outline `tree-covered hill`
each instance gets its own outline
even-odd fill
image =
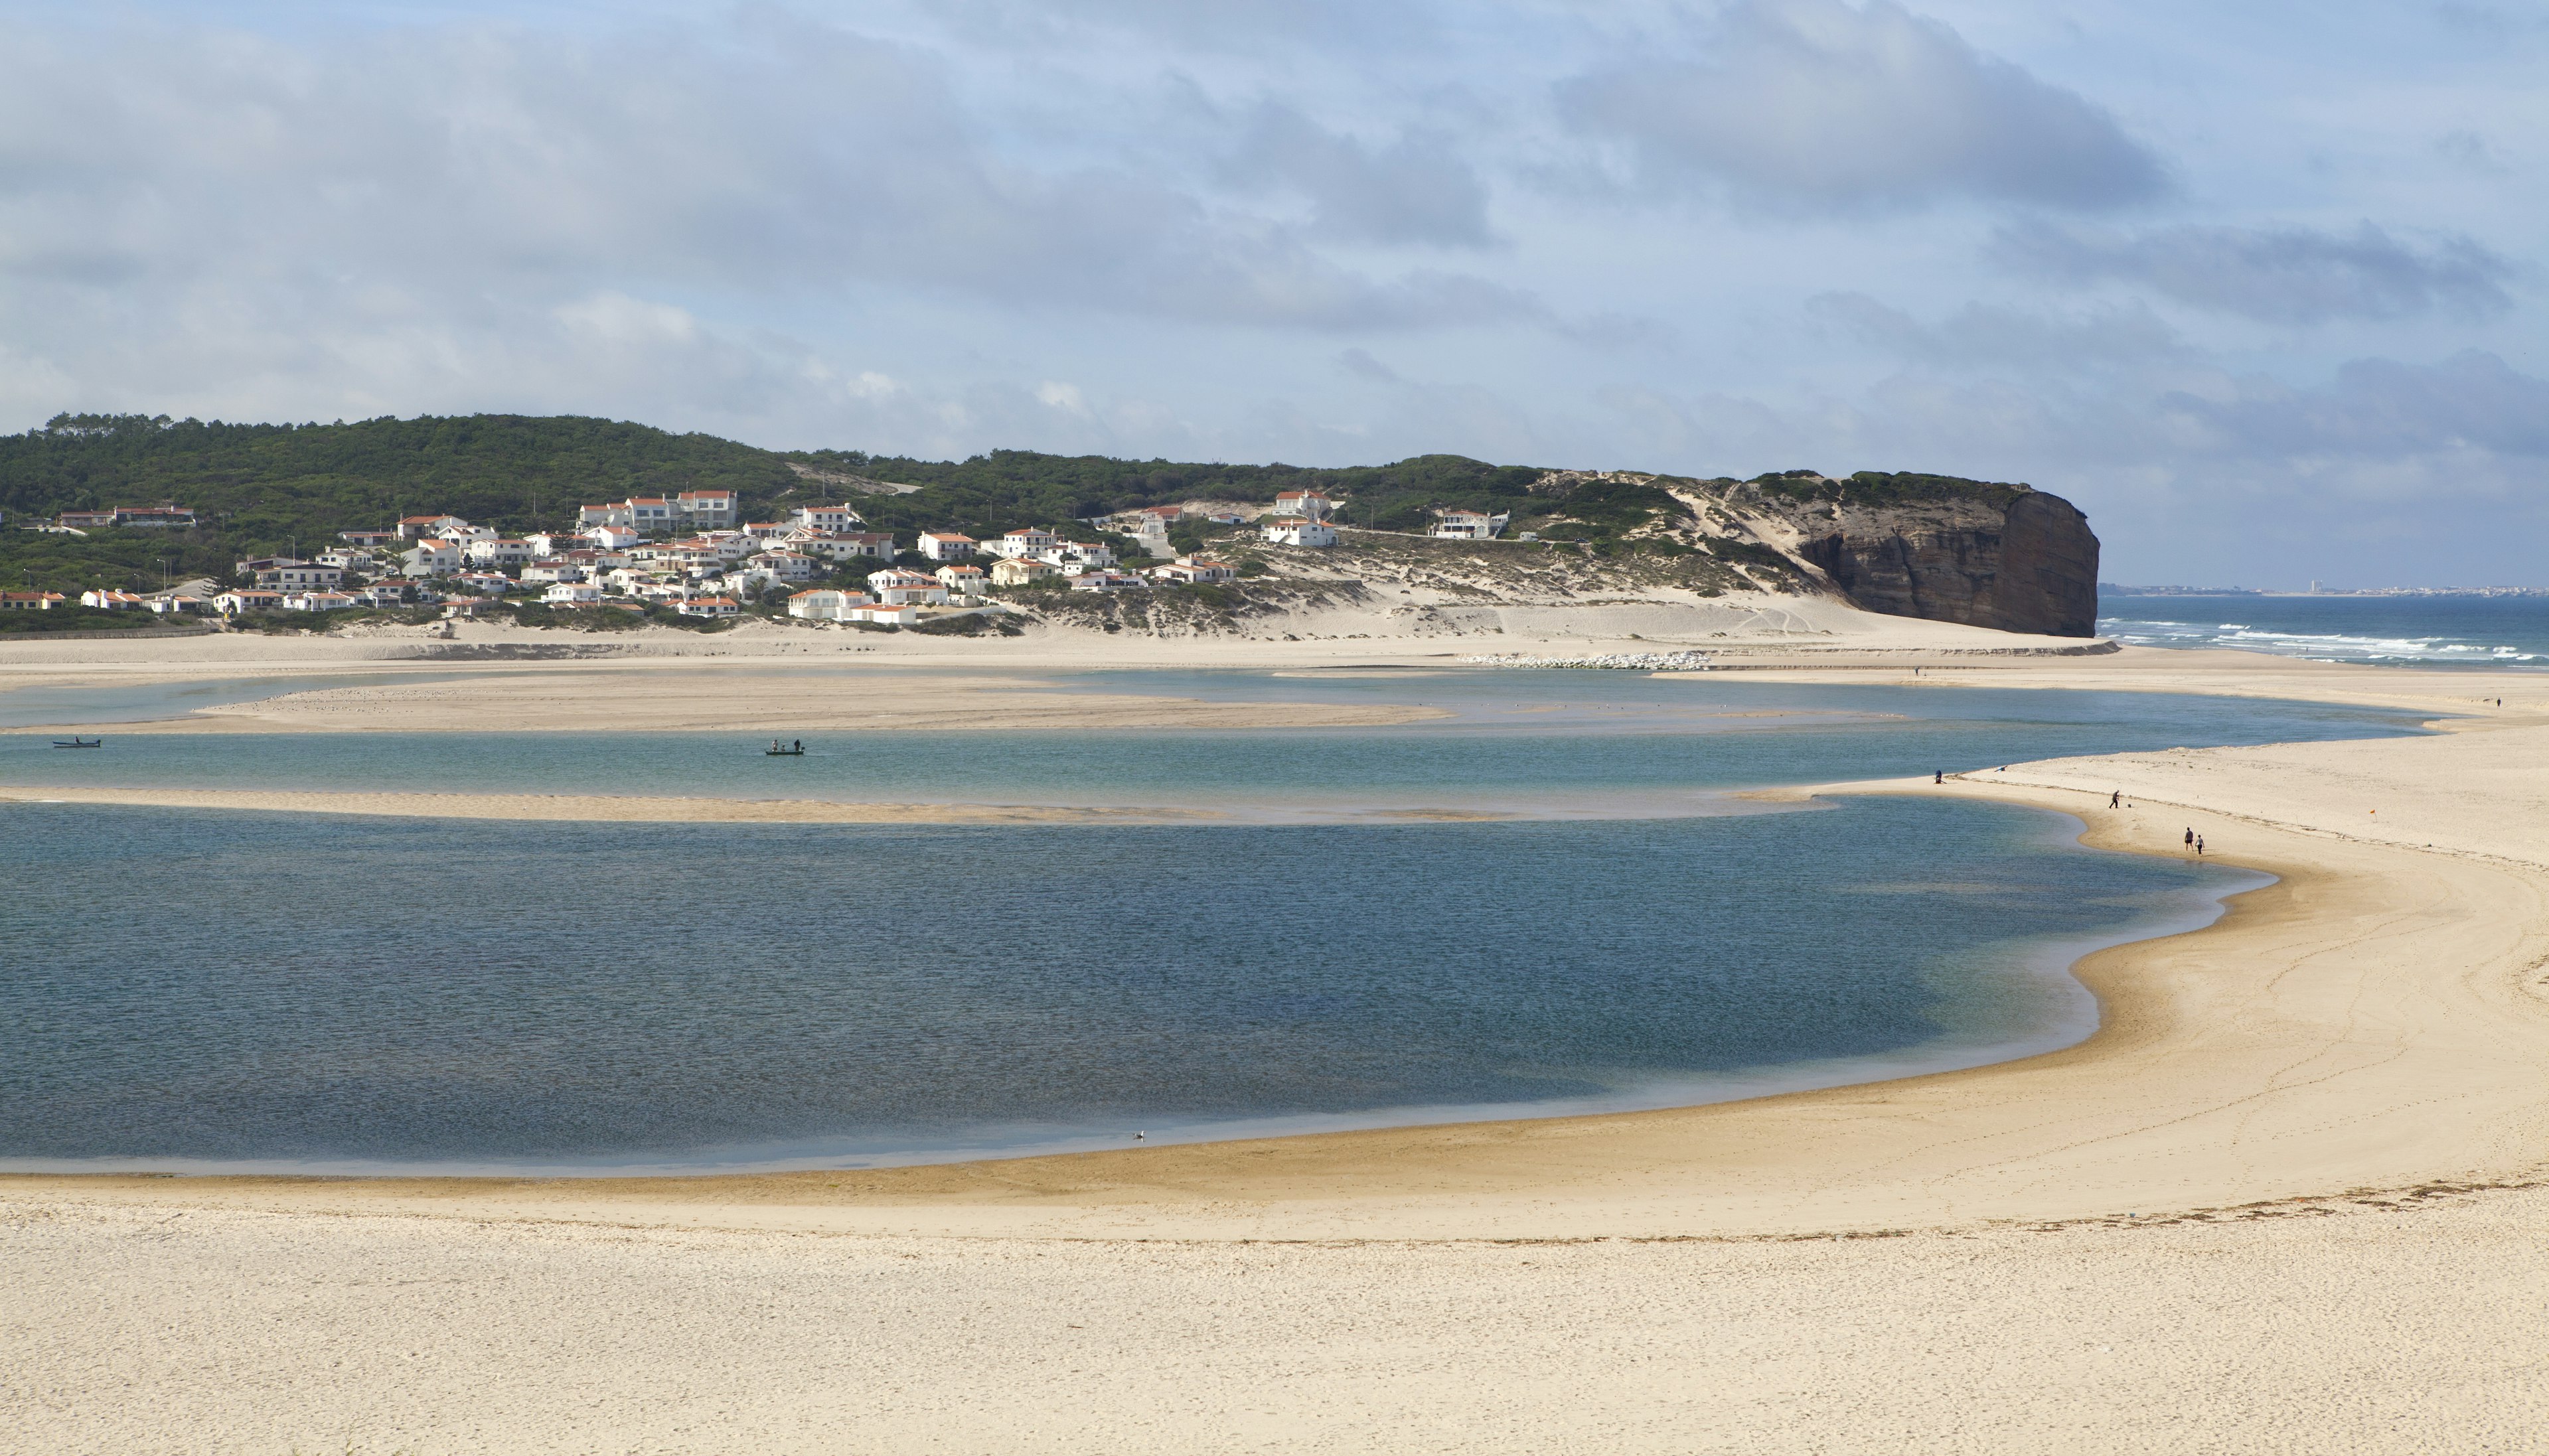
[[[1542,472],[1443,455],[1342,470],[1120,460],[1004,450],[950,463],[841,451],[775,452],[715,437],[592,418],[485,415],[312,424],[237,424],[135,415],[61,415],[26,434],[0,436],[0,508],[13,528],[70,509],[172,502],[197,508],[202,523],[192,531],[128,528],[96,531],[86,538],[0,531],[0,585],[73,591],[93,586],[149,589],[172,577],[225,574],[239,557],[319,549],[340,530],[384,528],[402,515],[448,512],[513,533],[572,523],[579,503],[692,490],[735,490],[746,519],[776,518],[797,504],[851,499],[878,529],[956,528],[980,535],[1087,517],[1126,507],[1211,496],[1262,501],[1282,490],[1317,489],[1355,496],[1357,522],[1416,529],[1430,505],[1527,505],[1527,488]],[[909,495],[861,491],[862,481],[919,486]]]
[[[850,499],[876,529],[951,528],[986,537],[1029,525],[1057,525],[1138,505],[1207,498],[1264,502],[1284,490],[1320,490],[1343,500],[1353,525],[1421,532],[1436,508],[1463,507],[1509,513],[1515,529],[1605,547],[1678,507],[1664,490],[1643,480],[1577,476],[1552,487],[1548,471],[1439,454],[1343,469],[1139,461],[1002,450],[947,463],[848,451],[775,452],[708,435],[592,418],[484,415],[313,424],[237,424],[130,415],[63,415],[24,434],[0,436],[0,507],[12,528],[0,532],[0,586],[75,591],[94,586],[147,591],[172,578],[225,575],[237,558],[320,549],[343,529],[383,529],[402,515],[449,512],[512,533],[571,524],[579,503],[713,488],[738,492],[744,520],[779,518],[794,505]],[[13,529],[63,510],[162,503],[189,505],[201,513],[197,529],[104,528],[84,539]],[[1895,491],[1973,487],[1935,477],[1884,477]]]

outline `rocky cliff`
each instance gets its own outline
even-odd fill
[[[1744,483],[1707,483],[1704,503],[1820,572],[1855,604],[1870,611],[2026,633],[2086,637],[2094,634],[2099,544],[2083,513],[2062,499],[2028,487],[1922,475],[1863,472],[1844,480],[1796,472]]]

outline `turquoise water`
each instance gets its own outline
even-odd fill
[[[1317,1129],[1680,1104],[1991,1061],[2069,1044],[2094,1026],[2094,1006],[2065,968],[2088,948],[2204,924],[2253,874],[2081,850],[2063,817],[1949,799],[1862,798],[1812,811],[1729,813],[1725,790],[2131,748],[2409,732],[2401,716],[2307,704],[2046,692],[1812,687],[1585,673],[1479,673],[1305,682],[1263,675],[1090,675],[1056,686],[1437,702],[1456,716],[1406,728],[1224,732],[863,734],[782,762],[725,735],[112,735],[104,752],[60,754],[24,735],[0,737],[0,782],[202,784],[1186,804],[1239,810],[1235,823],[1139,827],[552,824],[0,804],[0,1166],[587,1171],[854,1165]],[[1374,806],[1499,805],[1527,817],[1489,823],[1352,823]]]
[[[2549,668],[2549,595],[2302,596],[2237,594],[2141,596],[2108,592],[2101,597],[2099,633],[2135,646],[2231,648],[2321,660],[2439,666]]]
[[[1434,675],[1099,674],[1044,680],[1065,690],[1114,689],[1231,701],[1272,699],[1419,704],[1450,710],[1452,718],[1389,728],[1109,732],[879,732],[809,736],[805,758],[765,758],[766,736],[704,734],[454,734],[112,735],[104,752],[55,752],[45,737],[0,734],[0,785],[202,787],[741,797],[1207,809],[1259,821],[1441,810],[1604,818],[1739,811],[1726,789],[1974,770],[2027,759],[2202,745],[2341,738],[2412,731],[2407,715],[2309,703],[2048,690],[1799,685],[1581,672],[1449,672]]]

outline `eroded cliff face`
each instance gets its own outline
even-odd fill
[[[1876,612],[2036,634],[2084,637],[2094,635],[2099,544],[2084,515],[2065,500],[2024,486],[1867,473],[1842,481],[1801,474],[1785,479],[1747,483],[1717,492],[1716,504],[1772,543],[1821,571],[1859,607]]]

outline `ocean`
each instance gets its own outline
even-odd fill
[[[2393,596],[2221,594],[2218,595],[2140,595],[2102,592],[2098,632],[2128,645],[2199,648],[2231,648],[2327,661],[2503,668],[2549,668],[2549,595],[2438,595]]]

